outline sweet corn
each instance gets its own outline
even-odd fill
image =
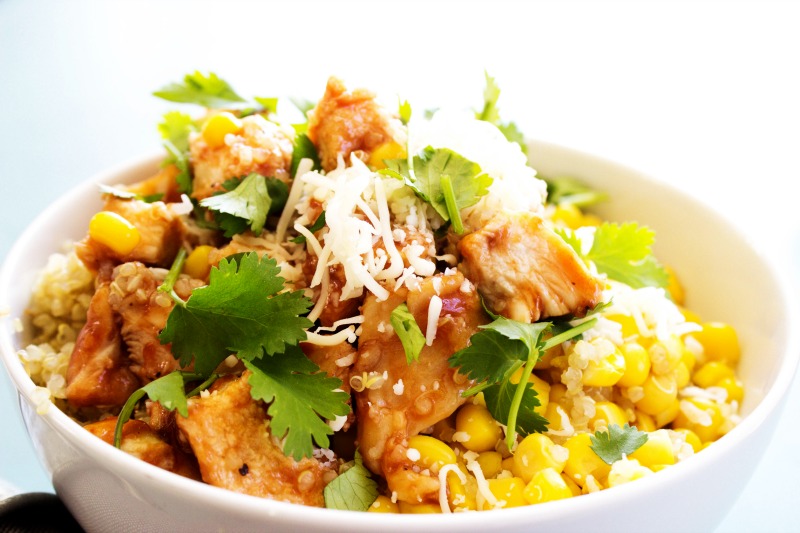
[[[680,311],[684,317],[687,322],[693,322],[699,324],[702,322],[699,316],[694,312],[690,310],[683,307],[679,307]]]
[[[594,214],[588,213],[584,213],[583,217],[582,226],[592,226],[596,227],[601,225],[604,221],[598,216]]]
[[[608,487],[615,487],[636,480],[649,475],[654,474],[652,470],[642,465],[635,459],[624,459],[615,462],[612,466],[608,478]]]
[[[498,440],[502,439],[502,430],[496,422],[486,407],[474,404],[466,404],[457,411],[455,427],[457,433],[461,433],[464,438],[457,441],[468,450],[476,452],[484,452],[493,450]]]
[[[183,272],[193,278],[204,280],[208,275],[210,270],[210,265],[208,260],[209,254],[213,247],[206,245],[201,245],[197,247],[189,254],[184,263]]]
[[[697,359],[695,355],[691,350],[686,347],[684,342],[684,348],[682,352],[681,359],[681,363],[683,363],[689,371],[691,373],[695,368]]]
[[[551,387],[549,383],[532,373],[528,381],[532,383],[533,387],[537,394],[540,405],[534,408],[535,412],[544,417],[549,401],[550,391]]]
[[[702,324],[702,330],[692,334],[700,343],[703,347],[706,361],[721,361],[733,366],[737,363],[740,357],[740,347],[737,334],[733,327],[728,324],[720,322],[706,322]]]
[[[599,401],[595,403],[595,414],[591,419],[588,426],[596,431],[602,428],[606,428],[613,424],[615,424],[621,427],[628,423],[628,419],[624,411],[616,403],[605,401]]]
[[[680,410],[680,401],[676,398],[669,403],[667,407],[654,416],[657,429],[658,428],[662,428],[674,421]]]
[[[591,441],[589,433],[579,433],[569,438],[564,445],[570,454],[564,467],[564,472],[580,486],[585,488],[587,481],[587,477],[591,475],[598,480],[605,479],[610,470],[610,466],[603,461],[591,448]]]
[[[225,111],[213,115],[207,119],[202,128],[201,133],[203,138],[208,146],[212,148],[217,148],[225,145],[225,136],[228,134],[234,134],[239,132],[242,128],[242,121],[230,112]]]
[[[503,508],[507,508],[523,506],[527,504],[523,494],[524,489],[526,485],[523,480],[517,477],[500,479],[491,479],[487,481],[490,492],[494,495],[498,502],[498,507]],[[482,510],[487,510],[492,509],[488,502],[483,501]]]
[[[691,374],[689,370],[686,365],[681,361],[676,368],[674,373],[676,380],[676,384],[679,389],[683,388],[689,384],[691,380]]]
[[[407,156],[405,148],[401,145],[392,141],[380,145],[375,148],[370,155],[368,161],[368,165],[377,170],[387,168],[383,160],[401,159],[405,159]]]
[[[639,335],[639,329],[633,317],[626,315],[610,315],[605,317],[620,324],[622,328],[622,335],[624,339],[627,339]]]
[[[380,513],[399,513],[399,508],[398,504],[394,502],[388,497],[380,494],[368,509],[367,512]]]
[[[671,465],[676,463],[671,439],[667,430],[659,429],[648,433],[648,440],[640,447],[631,454],[628,458],[637,460],[642,465],[651,468],[656,465]]]
[[[577,496],[581,495],[581,487],[576,484],[567,474],[563,473],[561,475],[562,479],[570,490],[573,496]]]
[[[407,502],[400,500],[402,501],[398,501],[399,512],[402,514],[437,514],[442,512],[440,504],[426,503],[420,503],[416,504]]]
[[[625,360],[625,371],[617,384],[624,387],[641,386],[644,382],[649,374],[651,366],[650,357],[647,350],[637,342],[630,342],[623,345],[620,350]]]
[[[652,416],[641,411],[635,408],[634,412],[635,416],[635,420],[634,424],[639,431],[651,432],[656,430],[655,420]]]
[[[684,347],[682,340],[676,336],[671,336],[665,339],[661,339],[657,340],[649,347],[648,352],[651,363],[652,373],[662,375],[668,374],[674,371],[680,362],[683,355]]]
[[[598,360],[591,360],[583,371],[582,378],[582,383],[587,386],[596,387],[607,387],[615,385],[624,374],[626,367],[625,359],[620,351],[616,347],[612,353]]]
[[[672,430],[683,435],[684,439],[693,449],[695,453],[699,452],[702,448],[703,444],[699,437],[692,430],[684,428],[677,428]]]
[[[513,472],[527,483],[531,481],[535,473],[546,468],[551,468],[559,473],[563,470],[567,460],[568,454],[565,448],[555,445],[550,438],[543,434],[535,433],[527,436],[521,441],[514,453],[514,468]]]
[[[566,203],[557,205],[553,213],[552,218],[553,221],[574,230],[584,225],[583,222],[583,215],[579,208],[573,204]]]
[[[679,412],[674,421],[674,428],[684,428],[692,430],[700,439],[704,443],[711,442],[717,439],[721,434],[721,427],[724,421],[720,406],[713,401],[703,398],[690,398],[682,401]]]
[[[108,247],[115,252],[123,256],[131,253],[139,243],[141,238],[139,231],[134,225],[121,215],[111,211],[100,211],[93,216],[89,224],[89,237],[93,240]]]
[[[685,292],[676,274],[671,267],[665,266],[665,269],[668,275],[668,281],[667,290],[673,301],[678,305],[683,305],[685,298]]]
[[[550,402],[548,405],[544,416],[549,421],[548,430],[553,431],[560,431],[564,429],[564,421],[569,419],[567,412],[559,403]]]
[[[555,383],[550,386],[549,403],[562,403],[563,398],[567,395],[567,389],[565,385],[561,383]]]
[[[675,378],[669,375],[656,375],[650,374],[642,386],[645,395],[635,403],[637,408],[647,414],[654,416],[671,407],[677,397],[677,384]]]
[[[523,492],[524,499],[530,504],[535,504],[573,497],[572,491],[561,476],[555,469],[550,468],[546,468],[534,474],[531,480],[526,486]]]
[[[408,448],[417,450],[421,457],[415,462],[423,468],[429,469],[435,473],[443,466],[447,464],[456,464],[457,458],[452,448],[440,440],[424,435],[416,435],[408,439]]]
[[[465,465],[459,464],[459,468],[464,474],[466,479],[466,483],[462,483],[461,479],[454,473],[449,473],[447,477],[448,495],[448,501],[452,510],[464,511],[477,509],[476,497],[477,487],[477,483],[472,475],[467,472]]]
[[[742,383],[734,377],[727,377],[720,380],[716,385],[717,386],[723,388],[727,391],[727,401],[730,402],[735,401],[741,403],[744,395],[744,389]]]
[[[715,386],[724,379],[729,378],[736,378],[733,369],[723,362],[719,361],[709,361],[700,367],[694,374],[692,379],[696,385],[705,388]]]
[[[476,460],[480,466],[483,473],[486,478],[492,478],[501,472],[503,468],[502,464],[503,460],[502,454],[495,451],[488,451],[479,454]]]

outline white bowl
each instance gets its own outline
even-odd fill
[[[725,516],[754,470],[771,437],[799,359],[798,336],[790,325],[798,323],[789,288],[766,257],[758,253],[730,222],[683,193],[623,166],[566,148],[536,142],[531,145],[533,166],[544,176],[570,175],[609,193],[610,200],[597,208],[602,216],[616,221],[635,220],[656,230],[658,256],[678,271],[687,289],[690,306],[704,317],[730,322],[739,332],[743,353],[739,371],[746,388],[742,422],[710,448],[654,476],[594,494],[539,505],[492,512],[445,515],[389,515],[317,509],[241,495],[183,478],[130,457],[86,432],[55,407],[37,415],[32,395],[34,388],[16,354],[22,343],[10,320],[0,321],[0,345],[4,362],[19,394],[22,414],[41,462],[52,475],[55,490],[88,531],[281,531],[398,532],[435,530],[440,532],[549,530],[568,531],[711,531]],[[66,239],[77,239],[83,236],[91,214],[101,207],[95,183],[129,183],[153,174],[161,156],[142,158],[92,178],[48,208],[16,242],[0,272],[0,309],[8,305],[12,316],[20,316],[28,302],[35,273]]]

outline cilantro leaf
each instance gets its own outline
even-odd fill
[[[636,427],[632,427],[626,423],[623,428],[616,424],[611,424],[606,431],[597,431],[594,435],[590,436],[591,444],[591,449],[606,463],[610,465],[616,461],[622,459],[623,455],[628,456],[634,452],[645,443],[649,439],[647,433],[639,431]]]
[[[194,73],[185,75],[182,82],[171,83],[154,92],[153,95],[172,102],[197,104],[209,108],[222,108],[230,105],[246,102],[243,98],[236,93],[228,83],[212,72],[206,74],[196,71]]]
[[[549,202],[556,205],[563,204],[569,204],[581,207],[597,203],[605,199],[606,195],[601,192],[595,191],[581,182],[571,177],[560,177],[551,179],[545,179],[547,190],[547,197]]]
[[[145,202],[146,203],[150,203],[158,201],[162,199],[164,195],[160,193],[149,195],[142,195],[134,192],[103,184],[97,184],[102,194],[106,194],[121,199],[133,199]]]
[[[172,352],[182,366],[188,366],[194,357],[195,371],[208,376],[230,353],[237,353],[240,359],[249,360],[284,352],[288,345],[295,345],[306,338],[305,329],[313,324],[303,316],[311,307],[311,302],[301,291],[281,292],[285,281],[279,276],[280,270],[275,260],[265,256],[260,259],[256,253],[246,253],[237,260],[225,258],[210,271],[209,285],[195,289],[186,302],[178,301],[170,313],[165,327],[158,336],[162,344],[172,343]]]
[[[179,111],[169,111],[162,116],[162,120],[157,126],[162,138],[168,141],[178,150],[182,152],[188,152],[189,148],[189,134],[197,129],[194,121],[190,115]]]
[[[164,162],[165,165],[173,164],[178,168],[179,172],[175,179],[178,185],[178,188],[181,193],[190,194],[192,191],[192,180],[191,169],[189,163],[189,153],[181,151],[168,140],[164,140],[163,145],[170,156]]]
[[[655,237],[653,231],[646,227],[633,223],[616,224],[612,223],[604,223],[596,229],[591,247],[585,258],[594,263],[599,272],[607,274],[610,278],[627,284],[634,288],[640,288],[650,286],[666,288],[668,284],[668,275],[652,254],[652,246]]]
[[[271,113],[277,113],[278,98],[274,97],[254,97],[253,99],[262,107],[264,112]]]
[[[490,76],[485,70],[485,86],[483,95],[484,99],[484,104],[480,111],[475,111],[475,117],[479,120],[485,121],[494,124],[502,132],[506,139],[519,145],[523,153],[527,153],[527,146],[524,136],[519,130],[517,126],[514,122],[503,123],[500,118],[499,109],[497,104],[500,96],[501,91],[494,77]]]
[[[387,168],[378,172],[402,180],[421,198],[429,203],[445,221],[460,220],[460,210],[473,205],[479,201],[482,196],[486,195],[493,180],[488,174],[482,173],[480,166],[449,149],[428,146],[413,158],[415,180],[411,175],[407,160],[386,160]]]
[[[320,230],[325,226],[326,222],[326,215],[324,209],[317,218],[312,225],[308,226],[307,228],[312,234]],[[305,243],[306,239],[304,235],[299,235],[290,241],[299,244]]]
[[[518,433],[524,436],[533,433],[540,433],[546,431],[548,420],[533,410],[541,405],[532,383],[526,380],[516,416],[515,430],[512,434]],[[493,385],[483,390],[484,397],[487,408],[495,419],[504,425],[510,425],[510,417],[519,385],[507,380]]]
[[[399,117],[403,125],[407,125],[410,120],[412,113],[411,106],[407,99],[399,102],[398,111]]]
[[[300,98],[295,98],[293,97],[289,99],[295,107],[305,116],[311,110],[316,106],[315,102],[306,99]]]
[[[425,337],[422,333],[414,317],[409,310],[406,303],[402,303],[393,310],[390,316],[390,322],[396,334],[402,343],[408,364],[417,361],[426,341]]]
[[[294,143],[290,175],[295,178],[298,165],[303,158],[311,159],[313,163],[312,170],[321,168],[320,160],[316,148],[306,133],[298,133],[295,138]]]
[[[230,237],[238,233],[242,233],[249,227],[254,234],[260,234],[269,214],[280,211],[285,203],[288,196],[288,188],[286,184],[274,178],[266,178],[257,173],[253,173],[241,180],[235,179],[226,181],[223,186],[228,192],[214,195],[200,200],[200,205],[213,211],[219,225],[225,232],[225,237]]]
[[[245,361],[245,365],[252,373],[248,381],[251,386],[251,396],[270,404],[267,410],[270,419],[270,430],[277,439],[284,439],[284,453],[298,460],[312,455],[313,449],[312,441],[322,448],[329,448],[328,436],[333,434],[333,429],[319,417],[330,420],[348,414],[350,409],[347,404],[348,394],[339,389],[341,381],[322,372],[297,346],[289,346],[281,356]]]
[[[476,333],[471,337],[469,346],[453,354],[449,360],[451,367],[460,367],[459,371],[465,374],[472,380],[493,384],[508,380],[512,374],[522,367],[529,353],[528,347],[521,341],[510,339],[500,332],[492,330],[487,330]]]
[[[363,464],[360,453],[356,451],[354,460],[351,466],[327,485],[323,492],[326,508],[333,509],[357,511],[366,511],[378,497],[378,487],[370,472]]]

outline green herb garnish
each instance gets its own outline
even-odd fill
[[[636,427],[632,427],[626,423],[623,428],[616,424],[612,424],[604,431],[597,431],[594,435],[590,436],[591,448],[604,462],[610,465],[617,461],[622,459],[623,455],[628,456],[634,452],[649,440],[647,433],[639,431]]]

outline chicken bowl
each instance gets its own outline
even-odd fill
[[[565,188],[579,195],[603,192],[588,216],[566,204],[548,212],[534,201],[547,192],[531,170],[523,170],[523,186],[492,195],[484,175],[505,176],[511,171],[484,163],[479,148],[472,152],[486,173],[451,150],[417,146],[421,163],[403,159],[419,139],[409,135],[406,154],[373,132],[348,149],[351,164],[325,142],[324,105],[318,105],[309,126],[324,171],[311,171],[308,158],[292,163],[292,146],[272,145],[268,155],[249,157],[265,146],[266,121],[215,113],[192,139],[193,199],[165,191],[174,201],[145,201],[155,182],[179,183],[180,164],[163,168],[163,154],[135,160],[85,182],[45,211],[13,247],[0,275],[0,304],[10,312],[0,324],[0,347],[33,443],[61,499],[88,531],[314,531],[521,531],[536,528],[566,531],[712,530],[733,504],[769,442],[800,355],[788,286],[773,266],[725,219],[687,195],[635,171],[588,154],[537,141],[524,146],[538,177],[570,177]],[[88,273],[70,281],[81,290],[81,312],[64,313],[80,332],[68,341],[69,368],[56,371],[34,352],[47,349],[31,336],[31,286],[44,291],[46,301],[58,298],[56,285],[43,285],[37,271],[68,269],[75,256],[50,257],[71,241]],[[248,329],[220,341],[218,324],[237,324],[226,301],[253,308],[265,304],[240,292],[232,279],[244,274],[257,278],[269,301],[283,302],[256,325],[268,332],[253,349]],[[247,190],[295,177],[307,187],[284,191],[295,226],[262,204],[262,219],[232,220],[230,202]],[[658,235],[653,253],[679,275],[679,285],[648,257],[610,264],[595,247],[602,234],[648,237]],[[453,205],[464,198],[463,180],[447,201],[419,189],[422,173],[442,157],[441,194],[465,172],[481,193],[468,205]],[[175,228],[200,205],[214,212],[217,227]],[[250,127],[258,129],[253,150],[225,160]],[[216,171],[231,164],[245,177],[228,189]],[[280,236],[281,249],[256,238],[267,225]],[[484,371],[497,352],[511,362],[500,370]],[[62,330],[45,322],[34,326],[56,340]],[[388,207],[406,221],[403,228],[388,226]],[[276,274],[293,281],[295,290],[275,288]],[[648,314],[625,313],[637,305],[662,318],[650,324]],[[594,240],[588,253],[580,244],[587,227]],[[366,248],[355,238],[369,224]],[[199,355],[210,346],[217,349],[209,360]],[[500,146],[516,159],[523,150]]]

